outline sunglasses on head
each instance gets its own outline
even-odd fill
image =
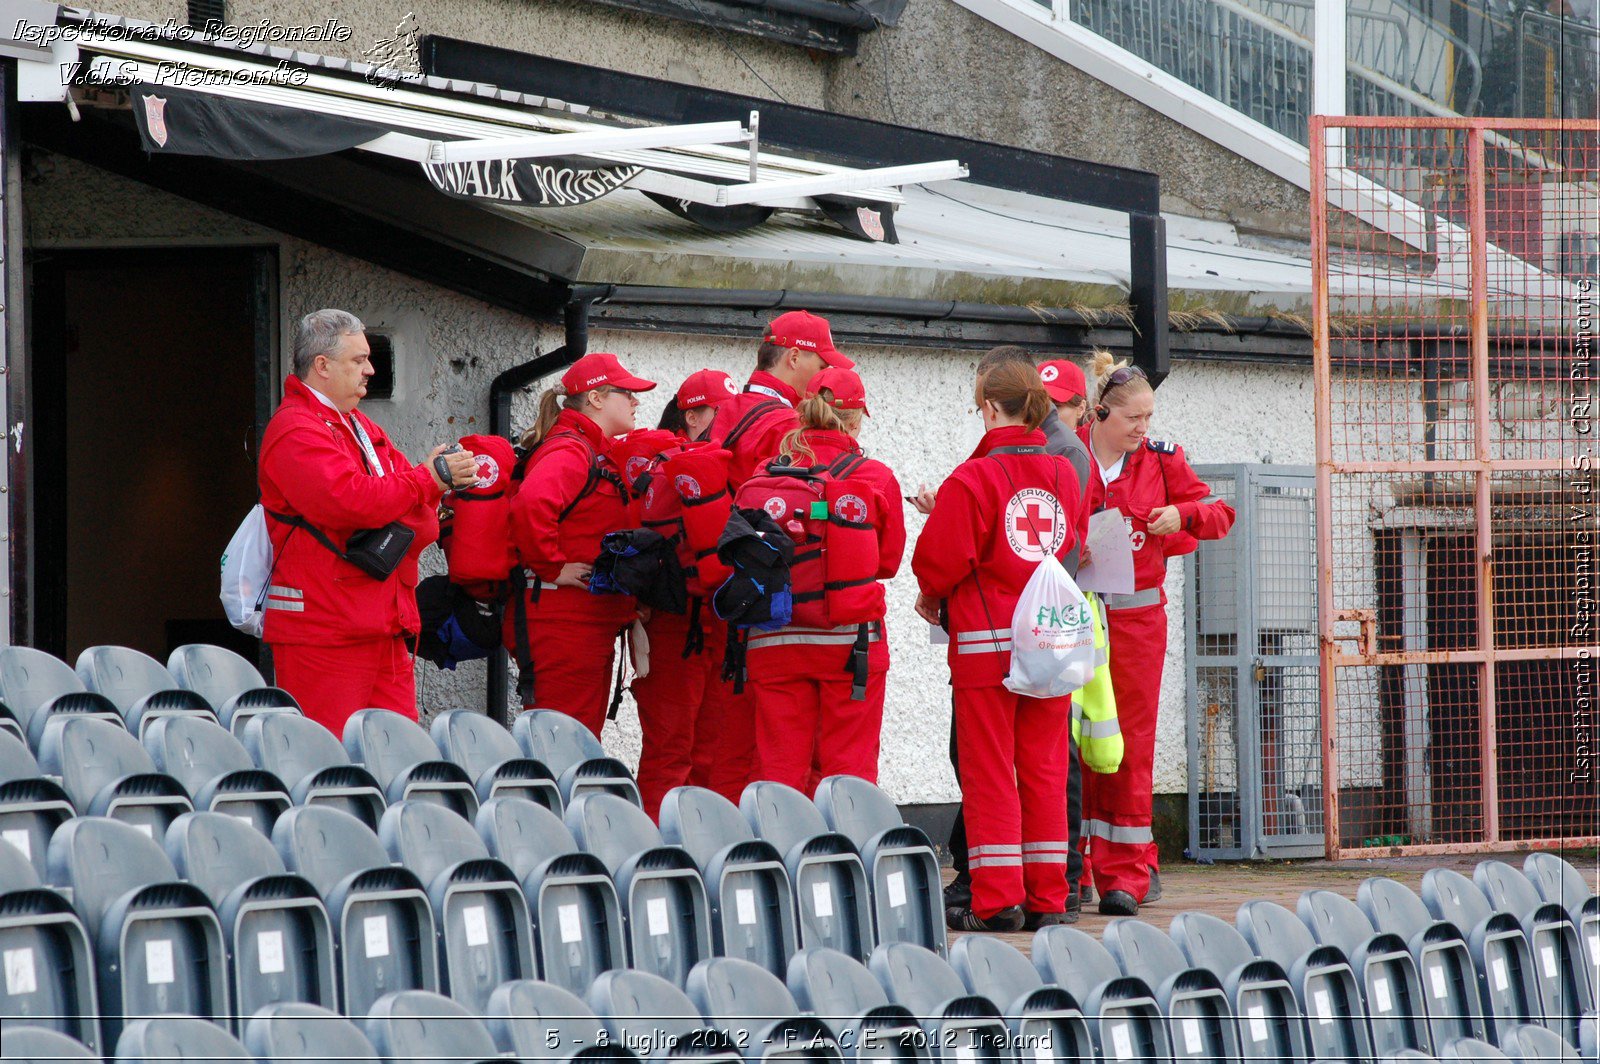
[[[1148,379],[1144,370],[1137,366],[1129,365],[1117,369],[1107,377],[1102,389],[1102,394],[1111,388],[1125,384],[1134,379]]]

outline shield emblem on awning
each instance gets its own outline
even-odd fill
[[[147,94],[143,98],[147,130],[150,137],[158,146],[165,147],[168,140],[168,133],[165,117],[166,99]]]

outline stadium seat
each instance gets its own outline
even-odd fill
[[[0,648],[0,698],[15,716],[30,746],[35,746],[33,717],[63,696],[86,693],[83,684],[71,667],[48,653],[27,647],[13,645]],[[120,722],[120,715],[108,700],[97,698],[96,703]]]
[[[397,988],[436,991],[439,986],[434,917],[424,886],[413,871],[392,866],[379,838],[354,816],[333,808],[302,806],[283,814],[274,827],[272,840],[287,868],[311,881],[327,906],[338,950],[341,1013],[353,1017],[363,1016],[380,996]]]
[[[112,817],[133,826],[158,842],[176,817],[193,809],[191,800],[174,778],[157,772],[149,755],[132,735],[106,720],[75,716],[53,719],[45,729],[38,755],[40,769],[57,778],[81,815]]]
[[[664,845],[656,825],[637,805],[608,792],[579,793],[567,806],[565,822],[580,847],[600,858],[611,873],[623,905],[630,966],[661,976],[681,987],[691,967],[712,953],[711,918],[706,890],[692,857],[679,847]]]
[[[599,1018],[613,1047],[619,1046],[646,1060],[671,1057],[675,1061],[694,1061],[730,1064],[744,1059],[729,1037],[707,1025],[683,990],[659,976],[633,969],[618,969],[602,973],[591,985],[584,1000]]]
[[[442,757],[461,767],[474,782],[480,804],[496,797],[524,797],[545,806],[560,816],[563,808],[559,789],[548,767],[525,754],[506,728],[481,713],[463,709],[452,709],[436,715],[430,727],[430,735]]]
[[[352,761],[365,767],[384,789],[386,802],[419,801],[441,805],[470,822],[476,815],[478,804],[477,793],[472,781],[461,767],[440,758],[438,749],[428,734],[415,722],[388,709],[366,709],[353,714],[346,722],[343,733],[343,744]]]
[[[49,1064],[62,1061],[81,1060],[101,1062],[101,1055],[76,1039],[52,1029],[25,1025],[12,1026],[7,1025],[3,1028],[4,1058],[8,1064]]]
[[[1473,1038],[1456,1038],[1443,1043],[1439,1056],[1440,1061],[1504,1062],[1509,1059],[1501,1050],[1484,1041]]]
[[[947,961],[932,950],[910,943],[898,942],[877,945],[867,963],[868,970],[878,980],[889,1000],[908,1009],[922,1025],[934,1060],[960,1061],[964,1064],[979,1061],[998,1063],[1010,1060],[1009,1029],[997,1006],[987,998],[971,994]]]
[[[94,964],[86,931],[69,902],[59,893],[43,888],[32,863],[13,847],[0,844],[0,957],[4,961],[0,998],[0,1042],[9,1060],[12,1027],[31,1024],[55,1030],[93,1048],[99,1045]]]
[[[124,1027],[116,1045],[116,1061],[131,1064],[149,1062],[175,1061],[216,1062],[235,1060],[254,1063],[254,1059],[230,1033],[213,1023],[192,1016],[178,1015],[161,1015],[132,1020]]]
[[[230,1010],[224,938],[218,918],[201,889],[181,881],[161,846],[128,824],[101,817],[81,817],[64,824],[52,837],[47,854],[51,884],[72,890],[73,904],[87,929],[97,957],[99,998],[103,1011],[103,1045],[116,1045],[125,1018],[180,1013],[225,1023]]]
[[[829,1026],[846,1058],[860,1062],[873,1061],[921,1062],[929,1059],[927,1040],[914,1014],[902,1005],[891,1003],[879,981],[870,973],[864,963],[837,950],[818,948],[798,951],[790,961],[786,983],[799,1007],[818,1016]]]
[[[167,661],[167,671],[179,687],[200,694],[215,711],[245,691],[265,688],[268,684],[255,665],[243,657],[223,647],[204,644],[185,644],[173,650]]]
[[[1463,934],[1454,924],[1436,920],[1413,890],[1387,878],[1369,878],[1358,887],[1356,902],[1377,930],[1406,940],[1421,982],[1433,1044],[1438,1048],[1458,1039],[1482,1040],[1488,1036],[1480,1003],[1471,953]]]
[[[1542,1064],[1564,1064],[1568,1062],[1577,1063],[1579,1057],[1573,1046],[1558,1034],[1541,1025],[1526,1024],[1510,1027],[1501,1038],[1501,1048],[1507,1058],[1514,1061],[1536,1061]]]
[[[296,805],[329,807],[350,814],[375,831],[386,806],[383,791],[371,774],[363,767],[352,765],[343,745],[325,727],[296,713],[266,713],[254,715],[244,727],[242,742],[255,764],[289,785],[291,799]]]
[[[174,778],[192,800],[196,809],[222,813],[247,822],[264,835],[269,835],[276,817],[292,805],[287,786],[274,775],[256,767],[242,744],[216,721],[195,716],[169,716],[156,719],[145,731],[141,742],[157,770]]]
[[[30,861],[40,879],[47,875],[45,853],[51,835],[58,825],[77,815],[69,796],[58,785],[42,776],[36,761],[24,742],[7,733],[0,733],[0,840],[11,845]]]
[[[0,701],[0,734],[9,734],[26,744],[26,734],[17,715],[7,706]]]
[[[546,709],[532,709],[520,713],[512,726],[512,735],[526,756],[542,763],[555,774],[564,803],[569,804],[580,794],[599,792],[612,794],[643,807],[636,782],[624,764],[606,754],[599,740],[580,722],[566,714]]]
[[[1580,1025],[1580,1052],[1583,1060],[1592,1064],[1600,1064],[1600,1016],[1592,1012],[1585,1016]]]
[[[799,791],[776,782],[760,781],[747,785],[738,806],[756,836],[772,844],[783,856],[795,894],[795,911],[801,949],[833,948],[864,962],[874,945],[872,907],[865,868],[850,838],[829,830],[818,808]]]
[[[704,878],[711,908],[714,952],[719,956],[738,958],[756,963],[780,980],[797,946],[793,889],[782,857],[770,843],[756,838],[738,808],[720,794],[702,787],[677,787],[665,794],[660,809],[661,838],[688,851]]]
[[[296,699],[286,691],[277,687],[266,687],[245,691],[226,702],[218,709],[219,722],[237,737],[243,739],[245,730],[251,720],[258,715],[277,713],[301,715],[301,710]]]
[[[152,720],[169,715],[199,715],[214,719],[212,706],[198,693],[180,688],[166,668],[153,658],[130,648],[115,646],[97,646],[85,649],[77,658],[76,671],[86,690],[105,696],[115,705],[129,731],[140,739]]]
[[[1592,994],[1591,1009],[1600,1009],[1600,899],[1593,894],[1585,877],[1567,861],[1552,853],[1529,854],[1524,863],[1524,871],[1545,901],[1563,905],[1578,928],[1584,956],[1584,967],[1588,977]]]
[[[1499,1045],[1502,1032],[1512,1026],[1537,1020],[1541,1005],[1534,977],[1530,945],[1517,916],[1496,910],[1472,881],[1450,869],[1434,868],[1423,875],[1420,893],[1425,906],[1436,920],[1447,921],[1463,931],[1471,951],[1486,1030],[1486,1041]]]
[[[495,989],[484,1012],[485,1024],[501,1053],[526,1061],[563,1061],[602,1044],[600,1021],[585,1002],[569,989],[539,980],[520,980],[504,983]],[[612,1046],[608,1052],[628,1059],[633,1055]]]
[[[1545,1025],[1574,1045],[1579,1039],[1578,1022],[1594,1000],[1577,925],[1561,903],[1544,901],[1535,885],[1516,867],[1493,859],[1480,862],[1474,870],[1474,883],[1496,909],[1518,917],[1529,940],[1533,961],[1533,975],[1542,1006]]]
[[[277,1063],[287,1061],[347,1062],[351,1064],[364,1064],[376,1060],[376,1053],[365,1035],[357,1024],[329,1009],[299,1002],[283,1002],[260,1009],[245,1021],[242,1042],[258,1061]]]
[[[1370,1032],[1362,1009],[1358,979],[1344,952],[1336,946],[1318,945],[1304,923],[1293,913],[1282,906],[1267,901],[1252,901],[1240,906],[1236,919],[1238,929],[1256,955],[1275,962],[1288,974],[1307,1026],[1307,1050],[1314,1059],[1362,1059],[1372,1057]]]
[[[215,812],[195,812],[179,817],[168,830],[164,847],[179,876],[204,892],[219,915],[230,964],[233,1016],[246,1018],[265,1006],[282,1002],[301,1002],[333,1008],[338,1004],[335,947],[329,916],[312,883],[299,876],[287,874],[282,859],[267,837],[242,820]]]
[[[802,1015],[785,984],[762,966],[746,960],[728,957],[714,957],[700,961],[689,974],[685,992],[704,1018],[742,1048],[746,1061],[804,1060],[823,1064],[842,1061],[840,1050],[826,1024],[813,1015]]]
[[[1164,1061],[1170,1058],[1169,1040],[1154,993],[1144,980],[1123,975],[1116,962],[1102,944],[1076,928],[1058,925],[1038,930],[1032,941],[1031,958],[1043,982],[1063,987],[1081,1005],[1101,1060]]]
[[[1045,985],[1028,957],[1002,939],[986,935],[964,935],[950,947],[950,963],[970,993],[987,998],[999,1007],[1009,1026],[1018,1061],[1030,1064],[1071,1064],[1093,1060],[1092,1037],[1079,1005],[1063,987]]]
[[[1230,1004],[1219,976],[1208,969],[1191,966],[1173,940],[1154,926],[1130,919],[1113,919],[1103,931],[1103,943],[1125,975],[1140,978],[1153,989],[1165,1020],[1173,1060],[1238,1059],[1239,1039]]]
[[[861,857],[871,889],[874,935],[876,943],[910,942],[946,955],[947,945],[939,862],[931,843],[921,829],[907,825],[893,801],[876,785],[859,777],[840,775],[821,780],[814,800],[829,829],[850,839]]]
[[[1287,974],[1277,962],[1258,958],[1235,926],[1208,914],[1184,911],[1173,919],[1169,933],[1191,966],[1210,969],[1221,978],[1239,1028],[1241,1059],[1275,1061],[1306,1059],[1305,1021]]]
[[[363,1022],[365,1034],[380,1058],[392,1064],[451,1061],[466,1064],[494,1060],[500,1054],[483,1021],[465,1006],[441,994],[420,990],[405,990],[384,995],[374,1003]]]
[[[471,823],[445,807],[424,801],[408,800],[391,804],[380,824],[379,837],[392,860],[414,872],[427,888],[437,929],[441,992],[481,1014],[494,988],[506,981],[536,978],[537,973],[528,905],[512,869],[491,855]]]
[[[522,887],[530,908],[535,946],[543,979],[577,994],[582,994],[600,972],[624,966],[627,958],[620,904],[609,870],[597,856],[580,850],[567,827],[553,812],[525,798],[492,798],[481,807],[475,824],[490,854],[507,864]]]
[[[1426,1003],[1415,960],[1401,936],[1376,932],[1368,916],[1350,900],[1328,889],[1303,892],[1298,902],[1298,914],[1320,944],[1338,947],[1345,954],[1357,975],[1374,1051],[1377,1055],[1392,1054],[1408,1048],[1431,1053],[1433,1046]]]

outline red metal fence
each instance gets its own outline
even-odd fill
[[[1600,843],[1600,799],[1594,763],[1596,669],[1600,640],[1595,623],[1595,545],[1600,536],[1595,355],[1600,284],[1600,121],[1313,119],[1311,153],[1317,408],[1318,571],[1326,838],[1329,857],[1522,849]]]

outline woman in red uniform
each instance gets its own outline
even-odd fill
[[[857,440],[867,408],[864,384],[850,368],[826,368],[813,377],[797,410],[800,426],[782,439],[781,456],[741,487],[741,505],[747,498],[796,531],[797,543],[791,574],[796,610],[794,623],[772,631],[752,629],[747,636],[746,667],[755,707],[757,778],[788,784],[809,794],[817,781],[830,775],[853,775],[876,783],[889,653],[884,622],[886,600],[881,582],[899,571],[906,538],[899,483],[885,463],[864,456]],[[788,495],[778,496],[784,477],[770,474],[777,462],[795,468],[828,470],[816,485],[826,517],[807,521],[792,512],[778,516]]]
[[[645,625],[650,648],[648,673],[635,679],[631,689],[638,707],[642,736],[638,781],[645,810],[654,817],[666,792],[681,785],[709,786],[717,782],[712,771],[718,757],[720,718],[732,686],[721,678],[728,631],[706,602],[714,587],[700,570],[716,559],[696,557],[685,523],[685,491],[690,505],[719,506],[724,519],[729,508],[725,458],[721,463],[723,484],[701,483],[703,477],[678,472],[678,467],[703,457],[714,471],[723,453],[708,444],[701,448],[676,448],[666,452],[673,471],[660,464],[651,477],[644,499],[643,524],[677,540],[679,560],[685,571],[689,597],[688,611],[682,614],[653,610]],[[685,444],[702,442],[720,405],[739,393],[735,382],[724,372],[708,369],[691,374],[665,409],[659,427],[677,432]],[[744,781],[725,788],[725,796],[737,803]]]
[[[1160,688],[1168,634],[1163,585],[1167,558],[1191,552],[1199,539],[1220,539],[1231,529],[1235,515],[1230,504],[1212,495],[1189,465],[1180,446],[1147,438],[1154,407],[1153,391],[1142,370],[1127,364],[1116,365],[1109,352],[1095,354],[1096,405],[1088,424],[1079,430],[1094,457],[1096,477],[1091,478],[1092,509],[1118,509],[1126,523],[1134,553],[1135,589],[1131,594],[1101,596],[1107,612],[1111,675],[1125,749],[1120,769],[1116,773],[1084,777],[1084,833],[1102,914],[1135,916],[1139,903],[1159,898],[1158,856],[1151,829],[1153,758]]]
[[[1081,543],[1086,530],[1076,474],[1067,458],[1048,454],[1041,424],[1054,407],[1032,366],[1008,361],[981,376],[975,398],[987,430],[975,453],[943,482],[914,552],[912,566],[919,582],[918,614],[937,624],[941,601],[945,604],[972,897],[970,906],[946,910],[950,929],[962,931],[1016,931],[1065,922],[1069,839],[1064,795],[1069,771],[1070,696],[1040,699],[1013,694],[1002,685],[1010,666],[1012,616],[1023,588],[1048,553],[1062,560]]]
[[[603,726],[616,636],[636,615],[635,601],[624,595],[590,595],[586,585],[605,533],[638,526],[629,514],[626,488],[607,456],[612,438],[633,429],[639,393],[656,385],[626,372],[615,354],[595,353],[582,357],[567,370],[558,386],[542,395],[537,423],[520,442],[531,454],[523,481],[511,507],[511,528],[527,587],[506,611],[507,643],[523,669],[522,696],[524,706],[557,709],[579,719],[598,737]]]

